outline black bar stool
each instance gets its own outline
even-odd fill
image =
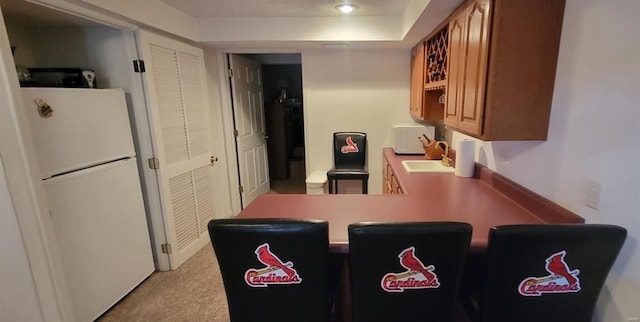
[[[353,322],[379,322],[398,321],[409,322],[428,321],[451,322],[457,300],[458,290],[471,239],[472,228],[468,223],[450,222],[405,222],[403,223],[360,223],[348,225],[350,256],[349,254]]]
[[[612,225],[588,224],[561,224],[557,225],[511,225],[495,227],[490,230],[485,277],[478,290],[464,291],[463,301],[471,318],[475,321],[490,322],[567,322],[590,322],[603,284],[626,238],[626,229]]]
[[[369,174],[365,164],[366,162],[366,148],[367,144],[366,133],[360,132],[337,132],[333,134],[333,146],[334,166],[327,172],[327,176],[329,187],[329,194],[338,194],[338,180],[360,180],[362,183],[362,194],[368,194],[368,182]]]
[[[228,303],[231,322],[270,322],[293,321],[327,322],[329,318],[329,300],[327,283],[328,265],[328,226],[327,221],[286,219],[216,219],[209,222],[208,228],[213,247],[219,264]]]

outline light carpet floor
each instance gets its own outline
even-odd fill
[[[120,322],[129,321],[206,321],[225,322],[229,321],[227,301],[217,261],[211,245],[207,244],[199,251],[176,270],[167,272],[155,272],[135,289],[96,321],[105,322],[116,321]]]
[[[209,243],[195,254],[175,271],[161,272],[154,273],[123,299],[97,320],[101,322],[156,321],[204,321],[225,322],[229,321],[228,308],[218,264],[212,247]],[[299,193],[305,194],[305,178],[304,161],[291,161],[291,177],[286,180],[272,180],[270,193],[284,194]]]

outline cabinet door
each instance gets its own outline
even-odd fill
[[[383,184],[382,191],[383,189],[383,194],[392,194],[391,183],[392,172],[386,158],[383,157]]]
[[[386,191],[387,183],[388,179],[387,178],[388,164],[385,157],[383,155],[382,166],[383,171],[382,176],[382,190],[383,194],[387,194],[387,189]]]
[[[412,51],[411,69],[410,104],[410,113],[414,118],[423,119],[423,97],[424,93],[425,51],[424,42],[420,42]]]
[[[449,126],[457,127],[459,121],[458,112],[461,107],[461,104],[464,80],[465,45],[464,38],[466,14],[464,11],[457,16],[453,18],[449,24],[449,54],[447,70],[448,80],[447,85],[444,122]]]
[[[393,174],[392,173],[391,180],[391,194],[401,194],[401,190],[398,183],[395,175]]]
[[[472,3],[466,10],[466,57],[464,68],[464,75],[463,94],[458,117],[458,128],[473,134],[480,135],[482,132],[482,122],[484,105],[485,89],[487,70],[489,38],[490,5],[488,0],[480,0]]]

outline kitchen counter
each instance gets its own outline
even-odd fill
[[[560,207],[482,166],[476,165],[476,175],[471,178],[461,178],[453,174],[419,173],[407,174],[400,161],[410,159],[422,159],[421,156],[398,156],[389,148],[384,148],[383,153],[405,194],[399,195],[289,195],[265,194],[258,197],[236,217],[241,218],[311,218],[329,221],[329,229],[330,251],[338,253],[348,253],[348,239],[347,226],[352,223],[363,221],[457,221],[470,223],[473,227],[471,246],[471,252],[482,252],[486,248],[489,229],[494,226],[512,224],[571,223],[583,223],[584,219]]]

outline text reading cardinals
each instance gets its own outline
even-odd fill
[[[402,292],[406,289],[414,289],[437,288],[441,286],[435,273],[435,266],[433,265],[426,266],[415,256],[415,247],[412,246],[402,251],[398,256],[400,260],[400,263],[407,271],[399,273],[389,273],[383,276],[381,283],[381,287],[388,292]]]
[[[580,272],[578,269],[570,270],[568,264],[563,260],[567,252],[563,250],[550,256],[546,260],[545,269],[551,274],[543,277],[527,277],[521,282],[518,288],[519,293],[524,296],[539,296],[545,293],[573,293],[581,291],[580,282],[578,275]]]
[[[293,263],[289,261],[290,262],[283,263],[275,254],[271,252],[270,247],[268,243],[261,244],[263,245],[258,246],[255,252],[259,261],[267,267],[260,268],[251,268],[246,271],[244,277],[247,284],[252,287],[266,287],[270,284],[299,284],[303,281],[295,269],[293,269]]]

